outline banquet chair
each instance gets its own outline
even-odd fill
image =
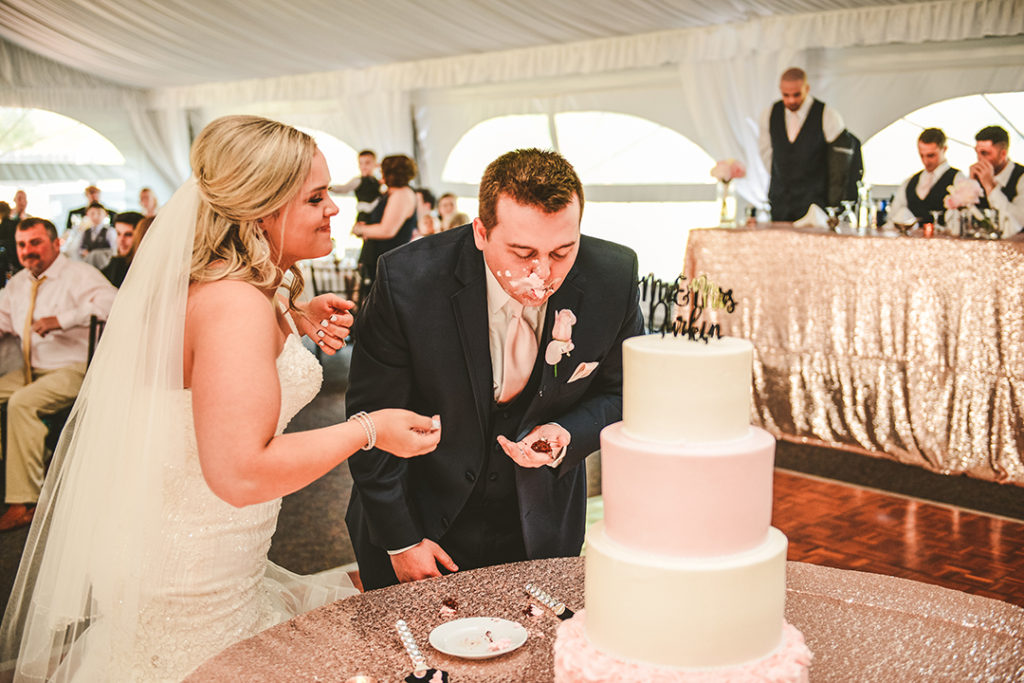
[[[357,305],[352,309],[353,315],[358,308],[360,280],[357,269],[343,266],[341,262],[333,261],[310,262],[310,283],[314,296],[330,292],[352,301]],[[318,359],[322,357],[321,350],[317,346],[316,353]]]

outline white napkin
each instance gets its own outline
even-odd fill
[[[811,204],[806,214],[802,217],[793,222],[793,226],[798,227],[824,228],[828,227],[828,217],[826,213],[822,208],[815,204]]]
[[[889,221],[889,225],[903,225],[903,226],[916,224],[917,220],[913,212],[906,207],[902,207],[896,213],[890,216]]]

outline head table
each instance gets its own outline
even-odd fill
[[[961,474],[1024,487],[1024,238],[989,241],[936,236],[843,235],[773,223],[770,229],[691,229],[685,255],[685,274],[692,279],[703,274],[731,293],[737,307],[729,315],[706,307],[702,317],[719,322],[722,334],[749,339],[754,345],[754,421],[779,438],[887,458],[945,474]]]
[[[583,558],[563,558],[502,565],[369,592],[308,612],[229,648],[199,667],[187,681],[343,681],[360,674],[374,681],[399,681],[412,670],[395,628],[395,621],[405,619],[431,665],[449,672],[453,681],[537,682],[552,681],[552,647],[559,620],[546,610],[536,617],[529,613],[530,600],[522,588],[530,581],[576,609],[583,607]],[[811,681],[1024,681],[1024,609],[1006,603],[898,578],[790,562],[787,568],[786,619],[802,631],[814,655]],[[455,618],[492,615],[524,624],[529,635],[523,647],[494,659],[472,661],[445,656],[428,646],[429,631]],[[455,605],[453,616],[442,610],[445,602]]]

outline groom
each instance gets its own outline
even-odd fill
[[[622,340],[641,333],[636,255],[628,248],[579,234],[584,192],[573,167],[557,153],[528,148],[504,154],[487,167],[479,189],[479,217],[468,225],[420,240],[380,257],[377,279],[356,320],[346,412],[398,407],[441,416],[442,439],[435,452],[407,461],[377,449],[349,458],[355,484],[346,519],[366,590],[454,571],[529,559],[579,555],[583,543],[586,497],[585,457],[599,447],[599,430],[621,418]]]

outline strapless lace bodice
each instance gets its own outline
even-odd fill
[[[138,639],[134,647],[122,653],[124,670],[131,680],[179,680],[210,656],[232,644],[294,614],[297,606],[282,607],[278,585],[269,585],[266,576],[268,552],[280,507],[279,499],[236,509],[212,493],[203,477],[198,456],[190,390],[181,392],[180,419],[185,431],[185,457],[167,466],[164,493],[164,516],[161,532],[161,554],[146,572],[149,588],[139,612]],[[295,335],[289,335],[276,362],[281,392],[281,407],[276,434],[281,434],[291,419],[318,393],[322,380],[321,366]]]

